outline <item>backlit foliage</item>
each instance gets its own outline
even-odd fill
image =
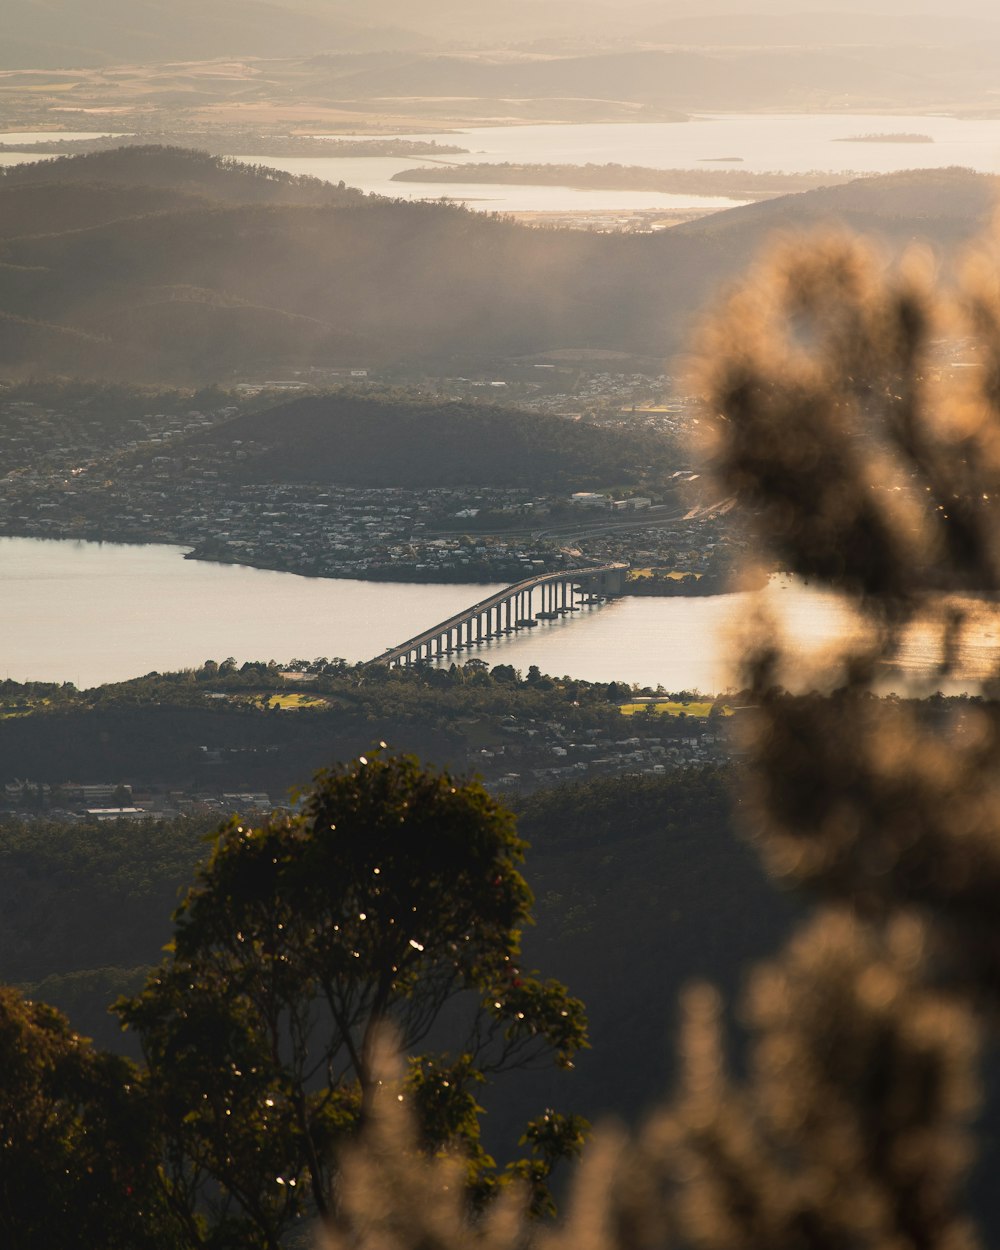
[[[304,1217],[329,1217],[339,1199],[337,1148],[371,1117],[381,1078],[376,1067],[377,1038],[389,1027],[411,1059],[400,1097],[412,1111],[423,1150],[460,1160],[463,1199],[475,1205],[516,1177],[529,1180],[539,1209],[549,1204],[546,1182],[557,1161],[577,1152],[586,1125],[577,1116],[557,1117],[564,1136],[545,1138],[545,1115],[525,1129],[529,1155],[503,1171],[480,1144],[478,1089],[503,1072],[551,1063],[567,1069],[587,1037],[583,1005],[558,982],[541,979],[520,966],[520,929],[530,921],[531,893],[519,871],[524,845],[515,833],[514,818],[479,785],[421,767],[414,758],[376,753],[319,774],[295,814],[275,815],[257,827],[234,823],[221,832],[212,855],[177,913],[173,948],[140,995],[118,1005],[123,1020],[140,1035],[166,1146],[163,1183],[189,1246],[273,1247]]]
[[[955,677],[976,688],[961,666],[963,640],[986,610],[972,598],[1000,591],[1000,284],[990,248],[975,253],[947,285],[920,250],[891,265],[867,244],[836,235],[783,244],[735,290],[700,338],[697,371],[719,487],[738,498],[759,534],[762,560],[842,595],[859,627],[820,660],[805,661],[783,641],[779,622],[759,617],[746,632],[743,674],[754,710],[742,720],[749,759],[745,828],[776,878],[811,893],[818,910],[782,953],[752,975],[741,1011],[748,1033],[743,1076],[732,1075],[725,1055],[725,1006],[709,987],[694,987],[685,999],[678,1090],[631,1140],[607,1131],[587,1148],[562,1226],[535,1232],[535,1244],[548,1250],[647,1250],[671,1244],[708,1250],[964,1250],[979,1243],[962,1191],[974,1150],[970,1124],[979,1106],[979,1047],[995,1026],[1000,967],[1000,707],[993,701],[1000,664],[957,722],[932,699],[916,707],[885,697],[903,637],[917,620],[937,632],[937,663],[929,677],[910,678],[910,693],[928,693]],[[443,1169],[416,1185],[396,1181],[410,1154],[392,1107],[350,1157],[333,1247],[516,1247],[527,1235],[509,1199],[475,1227],[467,1225]]]

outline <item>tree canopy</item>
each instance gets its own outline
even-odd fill
[[[171,1244],[157,1176],[157,1137],[139,1073],[126,1059],[95,1050],[71,1030],[63,1017],[49,1006],[25,1001],[12,988],[0,987],[0,1212],[0,1241],[19,1250],[39,1250],[68,1245],[99,1245],[114,1250],[162,1250]]]
[[[277,1246],[283,1231],[310,1212],[327,1213],[336,1193],[336,1149],[366,1119],[378,1080],[374,1065],[378,1039],[390,1028],[410,1060],[402,1098],[413,1105],[426,1149],[462,1155],[473,1194],[482,1200],[506,1177],[525,1176],[535,1184],[537,1205],[547,1204],[545,1182],[558,1158],[576,1152],[584,1122],[549,1111],[525,1131],[532,1155],[501,1173],[480,1143],[477,1087],[505,1070],[551,1062],[567,1068],[587,1038],[583,1006],[557,982],[542,980],[519,967],[521,928],[530,921],[531,894],[519,870],[524,850],[511,817],[479,784],[422,768],[415,759],[376,753],[318,775],[295,815],[276,815],[259,826],[228,825],[177,913],[173,948],[140,995],[119,1005],[121,1018],[140,1035],[167,1144],[165,1183],[192,1245],[226,1244],[219,1237],[239,1236],[241,1245]]]

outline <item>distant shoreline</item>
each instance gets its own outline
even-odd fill
[[[756,172],[740,169],[661,169],[610,163],[581,165],[501,162],[460,162],[406,169],[393,175],[392,182],[463,183],[560,186],[580,190],[605,190],[713,195],[736,200],[766,199],[781,195],[843,184],[868,175],[854,171],[814,171],[802,173]]]

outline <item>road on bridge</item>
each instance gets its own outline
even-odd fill
[[[539,574],[511,585],[395,647],[390,648],[367,662],[371,664],[380,663],[389,663],[433,641],[446,632],[468,622],[471,618],[501,605],[517,595],[530,592],[537,587],[550,583],[581,581],[585,582],[605,573],[627,569],[627,564],[620,562],[612,562],[586,568]]]

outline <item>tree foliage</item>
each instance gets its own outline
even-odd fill
[[[47,1250],[58,1245],[103,1246],[115,1250],[140,1250],[145,1247],[163,1249],[170,1245],[157,1175],[157,1137],[140,1075],[127,1060],[92,1049],[52,1007],[23,1000],[12,988],[0,988],[0,1241],[19,1250]]]
[[[483,1198],[503,1180],[480,1142],[477,1087],[503,1071],[551,1062],[567,1068],[586,1039],[583,1006],[557,982],[541,980],[519,967],[521,928],[529,922],[532,896],[518,869],[524,852],[511,816],[478,785],[422,769],[413,758],[376,754],[319,775],[296,815],[275,816],[257,828],[234,823],[222,832],[211,857],[177,913],[173,950],[139,996],[120,1005],[121,1018],[140,1035],[168,1143],[167,1186],[179,1213],[197,1212],[185,1231],[193,1244],[277,1245],[283,1231],[311,1210],[327,1215],[336,1194],[336,1149],[367,1117],[379,1078],[374,1067],[376,1040],[389,1027],[411,1059],[402,1097],[414,1106],[426,1147],[462,1155],[473,1192]],[[527,1129],[534,1159],[512,1167],[535,1183],[539,1205],[547,1202],[545,1182],[557,1159],[576,1150],[584,1125],[576,1118],[550,1115]]]

